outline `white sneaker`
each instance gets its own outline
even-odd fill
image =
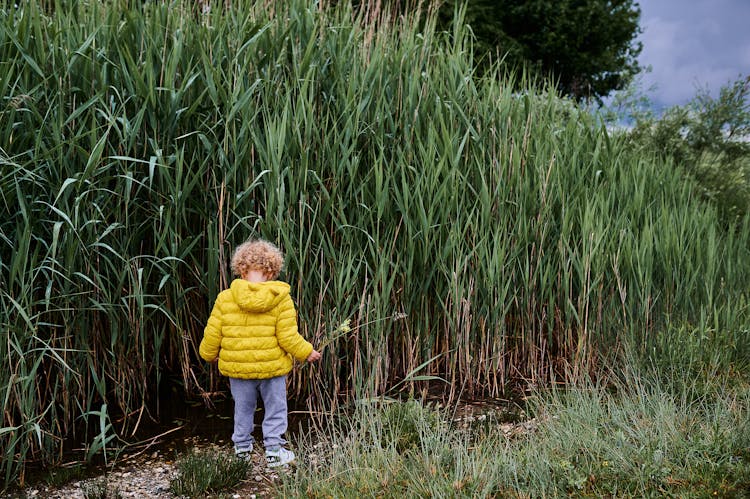
[[[265,454],[268,467],[274,467],[283,466],[293,462],[295,458],[295,454],[291,451],[280,446],[277,450],[266,450]]]
[[[235,448],[235,456],[239,459],[249,462],[253,461],[252,460],[252,453],[253,447],[251,446],[248,448],[239,449]]]

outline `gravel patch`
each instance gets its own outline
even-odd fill
[[[108,498],[132,498],[174,499],[180,497],[171,493],[169,489],[171,480],[179,474],[174,459],[169,459],[156,452],[149,456],[127,460],[114,466],[112,470],[84,480],[79,480],[57,487],[38,484],[4,496],[8,498],[80,499],[86,499],[88,493],[88,497],[104,497],[99,494],[92,495],[91,490],[100,491],[106,487]],[[265,456],[256,450],[253,454],[253,464],[245,480],[233,489],[221,491],[218,495],[223,498],[241,499],[249,499],[273,497],[276,484],[280,481],[279,470],[270,471],[265,465]],[[224,447],[214,444],[203,444],[202,449],[214,448],[231,453],[231,446]]]

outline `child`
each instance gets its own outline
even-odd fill
[[[276,246],[264,240],[249,240],[236,248],[231,263],[232,272],[242,278],[233,281],[228,289],[219,293],[207,324],[199,350],[200,356],[211,363],[218,357],[218,366],[221,374],[229,377],[231,392],[235,403],[233,439],[236,455],[249,460],[253,446],[254,417],[258,393],[262,399],[265,411],[262,427],[267,464],[271,467],[284,465],[294,460],[294,453],[283,447],[286,442],[283,436],[287,429],[286,375],[292,370],[293,360],[315,362],[322,356],[298,332],[295,308],[288,283],[276,280],[283,265],[283,255]]]

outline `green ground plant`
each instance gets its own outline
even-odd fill
[[[436,32],[434,20],[416,11],[400,17],[364,18],[344,5],[327,11],[306,0],[216,2],[209,13],[196,12],[194,2],[88,2],[24,2],[0,9],[0,353],[1,360],[0,475],[4,484],[23,483],[28,463],[51,466],[62,461],[66,441],[82,441],[90,456],[109,451],[159,412],[158,390],[168,377],[178,377],[186,394],[213,392],[223,387],[213,368],[197,361],[196,349],[211,303],[230,280],[228,262],[232,248],[251,235],[272,239],[287,252],[286,278],[292,285],[303,335],[325,346],[329,361],[293,372],[289,393],[325,415],[359,399],[442,388],[445,398],[501,396],[512,381],[576,380],[597,372],[609,353],[630,344],[644,361],[660,363],[686,355],[706,357],[731,370],[748,359],[750,256],[750,218],[721,223],[715,208],[695,194],[695,187],[665,162],[636,149],[568,101],[540,88],[522,92],[498,74],[476,76],[469,33],[459,21],[451,33]]]
[[[118,488],[111,486],[106,476],[84,483],[83,490],[83,495],[85,499],[122,499],[123,497]]]
[[[250,462],[236,457],[231,451],[221,450],[204,450],[202,451],[192,451],[180,457],[177,463],[177,476],[171,480],[169,490],[178,497],[204,497],[209,494],[213,494],[230,489],[245,479],[248,471],[252,467]]]
[[[49,470],[42,476],[42,482],[46,485],[53,487],[58,487],[69,482],[85,478],[86,474],[86,469],[82,463],[77,463],[73,465],[57,467]]]

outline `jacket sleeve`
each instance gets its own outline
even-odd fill
[[[299,362],[304,362],[313,350],[312,344],[306,341],[298,332],[297,317],[293,301],[289,295],[279,305],[279,313],[277,317],[276,334],[278,342],[282,349],[296,358]]]
[[[222,337],[222,314],[220,304],[220,298],[218,296],[204,330],[204,335],[199,347],[199,355],[205,360],[209,362],[215,360],[219,353]]]

